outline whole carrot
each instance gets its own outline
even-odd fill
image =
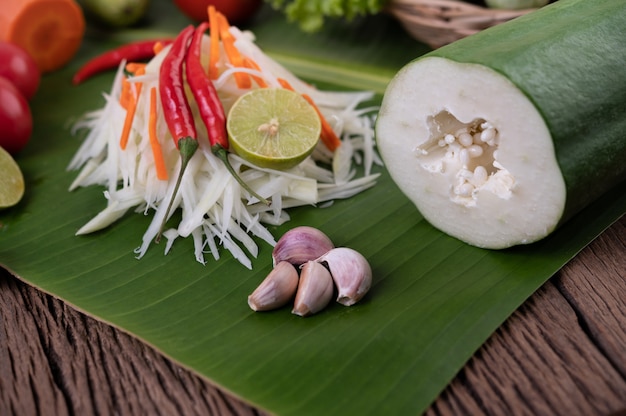
[[[130,62],[140,61],[151,58],[155,55],[154,48],[156,44],[168,45],[173,41],[170,39],[155,39],[150,40],[144,40],[132,42],[107,51],[93,58],[83,65],[74,75],[72,81],[75,86],[93,76],[101,72],[118,67],[123,60]]]
[[[0,10],[0,40],[11,42],[23,48],[32,56],[40,70],[45,73],[59,69],[68,63],[75,55],[81,44],[86,26],[85,19],[81,8],[75,0],[2,0]]]
[[[200,116],[207,130],[212,152],[222,160],[233,177],[251,194],[265,204],[270,204],[267,200],[256,193],[241,179],[228,160],[228,151],[229,145],[226,124],[226,118],[223,107],[213,83],[202,65],[200,60],[202,39],[205,32],[209,26],[209,22],[203,22],[196,29],[190,44],[185,61],[186,78],[199,110]]]

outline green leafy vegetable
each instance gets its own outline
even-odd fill
[[[279,0],[268,0],[274,8],[283,10],[290,21],[298,22],[302,30],[306,32],[315,32],[322,28],[325,17],[337,18],[341,18],[349,21],[358,16],[362,16],[370,14],[375,14],[381,10],[385,4],[387,0]]]

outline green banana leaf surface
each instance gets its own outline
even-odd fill
[[[105,206],[102,187],[94,186],[67,192],[76,174],[66,169],[81,140],[70,133],[70,125],[86,111],[100,108],[114,76],[110,71],[75,87],[69,82],[75,70],[90,57],[117,44],[136,39],[175,34],[189,22],[168,2],[154,2],[146,20],[137,28],[114,32],[91,28],[78,55],[67,68],[45,76],[32,105],[35,123],[32,141],[18,157],[27,185],[26,195],[17,206],[0,211],[0,264],[28,283],[67,302],[75,308],[130,333],[177,362],[261,409],[280,415],[359,414],[417,414],[425,410],[473,354],[516,308],[588,243],[626,211],[626,184],[621,184],[540,243],[501,251],[482,250],[457,241],[430,226],[390,179],[383,166],[376,169],[382,174],[376,186],[350,199],[337,201],[327,208],[306,207],[290,210],[291,220],[280,227],[269,227],[276,238],[297,224],[319,227],[338,245],[356,248],[370,261],[374,274],[373,287],[364,300],[349,308],[335,303],[314,317],[302,318],[291,314],[288,306],[272,312],[256,313],[247,306],[247,297],[271,269],[271,247],[259,240],[260,251],[250,272],[223,250],[221,259],[203,265],[195,261],[191,239],[177,240],[168,256],[163,253],[164,244],[152,246],[140,261],[133,253],[150,221],[150,217],[130,212],[109,228],[87,236],[74,236],[75,232]],[[429,49],[407,36],[396,21],[385,15],[345,22],[329,22],[320,33],[306,34],[267,7],[246,28],[255,32],[260,47],[305,79],[326,89],[374,90],[379,101],[387,83],[400,67]]]

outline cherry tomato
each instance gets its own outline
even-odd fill
[[[21,92],[26,99],[30,100],[37,90],[40,82],[41,74],[34,59],[23,49],[17,45],[8,42],[0,41],[0,75],[13,83]]]
[[[0,77],[0,146],[10,153],[15,154],[21,150],[29,141],[32,131],[33,125],[31,112],[28,103],[26,99],[13,83],[4,77]]]
[[[229,23],[234,24],[239,24],[244,23],[250,19],[259,9],[264,0],[173,0],[176,5],[186,16],[195,21],[206,21],[208,18],[208,6],[212,5],[228,19]]]

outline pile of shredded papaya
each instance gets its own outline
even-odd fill
[[[105,69],[118,68],[111,89],[105,96],[105,106],[86,114],[74,125],[73,133],[84,135],[83,142],[69,165],[69,169],[80,170],[69,190],[96,185],[105,186],[106,207],[76,232],[81,236],[111,226],[131,209],[153,218],[135,252],[140,259],[152,243],[166,237],[164,253],[168,253],[177,237],[192,237],[196,260],[205,264],[207,253],[217,260],[222,246],[246,267],[252,268],[250,257],[256,257],[258,248],[255,237],[273,246],[276,242],[266,225],[281,225],[289,220],[288,208],[304,205],[326,207],[337,199],[352,197],[374,185],[379,174],[372,173],[373,166],[381,163],[374,146],[374,107],[362,107],[374,94],[368,91],[341,92],[320,90],[301,79],[262,51],[255,43],[253,32],[244,32],[231,25],[223,15],[210,6],[207,12],[207,21],[186,27],[173,38],[135,42],[106,52],[86,63],[76,74],[73,81],[77,85]],[[317,112],[322,126],[319,143],[313,153],[297,166],[286,170],[259,168],[230,151],[226,122],[227,112],[238,97],[254,88],[285,88],[301,94]]]

